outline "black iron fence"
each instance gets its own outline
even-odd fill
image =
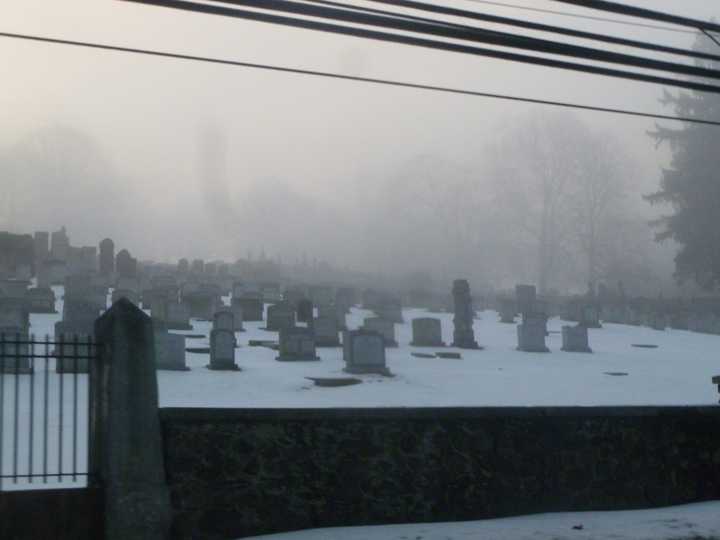
[[[90,485],[95,477],[90,460],[94,437],[90,413],[93,397],[91,377],[98,363],[99,347],[91,336],[60,336],[52,341],[49,337],[37,341],[34,336],[0,334],[0,490],[75,487]]]

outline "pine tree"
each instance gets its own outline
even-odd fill
[[[658,191],[645,197],[651,204],[665,204],[671,206],[672,212],[653,222],[660,229],[655,238],[659,241],[671,239],[678,243],[679,250],[675,258],[675,277],[681,282],[692,279],[699,285],[707,289],[714,289],[720,284],[720,132],[717,127],[698,124],[687,124],[679,129],[658,126],[649,135],[655,138],[657,144],[668,143],[672,154],[671,168],[663,170]],[[700,119],[720,119],[720,95],[697,92],[682,92],[676,95],[665,91],[661,103],[666,106],[672,107],[677,115]],[[699,34],[694,49],[720,55],[720,48],[704,36]],[[719,69],[718,63],[698,59],[695,64],[705,67]]]

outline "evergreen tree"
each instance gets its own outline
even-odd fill
[[[720,283],[720,143],[720,132],[717,127],[698,124],[688,124],[678,129],[659,126],[649,134],[656,139],[658,145],[668,143],[672,153],[671,167],[662,171],[659,191],[645,197],[652,204],[667,204],[673,210],[653,223],[660,228],[655,238],[659,241],[671,239],[679,244],[679,250],[675,258],[675,277],[681,282],[691,279],[704,288],[715,289]],[[677,115],[700,119],[720,119],[720,95],[698,92],[682,92],[676,95],[665,91],[661,103],[674,109]],[[704,36],[699,35],[694,46],[696,50],[720,54],[720,48]],[[720,68],[717,63],[698,59],[696,65],[716,69]]]

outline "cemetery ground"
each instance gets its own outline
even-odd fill
[[[160,407],[289,408],[548,406],[653,405],[716,405],[718,389],[709,382],[718,372],[717,352],[720,336],[674,330],[658,331],[643,327],[609,324],[589,331],[592,354],[561,352],[561,329],[564,322],[557,318],[549,320],[547,344],[551,353],[525,353],[517,350],[516,324],[503,324],[495,311],[482,311],[474,322],[475,338],[483,350],[410,346],[412,318],[431,317],[441,320],[443,342],[452,342],[452,314],[404,309],[404,323],[395,325],[397,348],[386,348],[388,366],[395,376],[355,375],[363,384],[334,388],[318,387],[304,377],[345,377],[341,347],[316,349],[320,362],[278,362],[276,349],[248,346],[250,340],[277,340],[277,333],[263,330],[264,322],[244,322],[245,332],[236,333],[238,344],[234,358],[241,371],[213,371],[206,369],[208,354],[186,353],[188,371],[158,371]],[[347,540],[437,540],[514,538],[519,539],[711,539],[720,538],[720,501],[655,510],[553,514],[464,523],[422,524],[317,530],[266,536],[266,540],[293,540],[343,538]],[[54,325],[62,312],[62,287],[55,287],[58,314],[31,314],[31,332],[37,336],[53,335]],[[186,340],[186,347],[207,348],[211,321],[192,320],[192,330],[172,332],[204,337]],[[372,312],[353,307],[347,318],[348,329],[357,329]],[[433,354],[442,351],[460,352],[461,359],[412,357],[412,352]],[[85,486],[83,477],[63,479],[63,487]],[[58,425],[57,407],[50,410],[50,426]],[[24,489],[24,481],[13,487],[6,480],[4,489]],[[51,478],[45,488],[58,487],[59,481]],[[81,384],[80,409],[87,401]],[[50,440],[50,460],[55,460],[54,443]],[[64,375],[68,389],[74,375]],[[658,348],[637,348],[637,344],[654,345]],[[13,384],[14,377],[5,377],[5,385]],[[79,434],[79,445],[85,445],[84,433]],[[59,389],[49,388],[53,400]]]

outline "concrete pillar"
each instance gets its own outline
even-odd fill
[[[101,350],[100,360],[97,372],[93,378],[93,402],[91,420],[96,439],[92,454],[93,467],[98,471],[105,498],[105,531],[107,540],[163,540],[168,537],[171,520],[171,509],[168,488],[166,484],[159,416],[153,329],[151,319],[127,299],[121,297],[95,324],[95,335]]]

